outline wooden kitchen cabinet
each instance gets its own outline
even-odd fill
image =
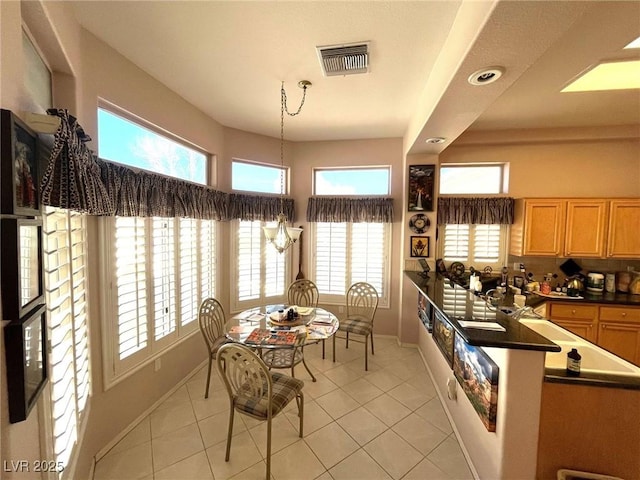
[[[571,257],[590,257],[601,258],[605,256],[605,247],[608,207],[608,200],[601,200],[571,199],[566,201],[566,222],[564,246],[564,256]]]
[[[566,303],[560,303],[552,302],[549,309],[549,317],[553,322],[593,343],[597,343],[597,339],[598,331],[597,327],[598,317],[598,305],[581,305]]]
[[[610,201],[607,247],[606,256],[613,258],[640,258],[640,199],[619,199]]]
[[[514,223],[511,227],[511,239],[510,254],[518,256],[561,256],[563,252],[563,247],[565,224],[566,201],[562,199],[520,199],[516,201]]]
[[[636,307],[604,307],[600,307],[598,326],[598,345],[631,362],[640,365],[640,308]]]

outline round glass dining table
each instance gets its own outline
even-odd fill
[[[284,351],[267,354],[269,358],[289,358],[289,364],[275,362],[274,368],[287,368],[292,365],[292,358],[301,361],[314,381],[316,380],[304,360],[303,346],[313,344],[330,338],[337,332],[339,325],[338,317],[323,308],[301,307],[292,307],[281,305],[267,305],[246,310],[232,316],[227,322],[225,329],[225,335],[229,340],[247,345],[253,348],[274,350],[287,348],[292,350],[291,355],[286,356]],[[291,308],[297,311],[298,316],[291,320],[287,320],[286,311]]]

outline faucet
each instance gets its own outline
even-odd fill
[[[536,318],[543,319],[544,317],[535,311],[532,307],[528,306],[520,307],[514,303],[514,307],[516,307],[516,310],[511,316],[513,319],[518,320],[526,313],[530,314]]]

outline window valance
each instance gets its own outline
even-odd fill
[[[205,186],[144,171],[139,171],[101,159],[96,159],[101,171],[101,177],[106,187],[113,209],[108,214],[121,216],[158,217],[181,217],[214,220],[228,220],[229,195]]]
[[[54,142],[46,169],[41,182],[41,196],[43,204],[86,213],[98,215],[109,214],[113,209],[107,190],[101,178],[100,169],[92,152],[85,144],[92,139],[84,131],[75,118],[69,114],[67,110],[58,109],[49,109],[48,113],[59,117],[61,121],[54,138]]]
[[[282,206],[280,197],[265,196],[245,194],[230,194],[229,209],[229,219],[239,219],[245,221],[276,221],[282,207],[283,212],[291,223],[295,219],[294,200],[289,198],[282,199]]]
[[[494,197],[482,198],[460,197],[438,197],[437,224],[513,224],[515,200],[509,197]]]
[[[75,118],[64,109],[50,109],[48,113],[59,117],[61,121],[54,138],[54,143],[47,168],[41,184],[43,204],[98,215],[181,217],[217,220],[229,220],[229,194],[201,185],[144,171],[139,171],[98,158],[85,144],[91,139],[84,131]]]
[[[393,205],[393,198],[361,198],[339,197],[311,197],[308,202],[307,211],[307,221],[312,222],[345,222],[358,223],[362,222],[377,223],[392,223],[394,218]]]

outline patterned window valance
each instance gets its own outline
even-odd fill
[[[47,167],[41,183],[42,200],[43,204],[97,215],[109,214],[113,209],[107,190],[101,179],[100,169],[92,152],[85,144],[92,139],[84,131],[75,118],[69,114],[67,110],[49,109],[48,113],[59,117],[61,121],[58,129],[55,135],[54,142]]]
[[[238,219],[246,221],[254,221],[256,220],[269,222],[277,220],[277,216],[281,211],[281,207],[288,221],[295,220],[294,200],[289,198],[284,198],[281,206],[281,201],[280,197],[275,197],[244,194],[230,194],[230,200],[229,219]]]
[[[356,223],[360,222],[381,223],[392,223],[394,218],[393,205],[393,199],[389,198],[359,198],[337,197],[310,197],[307,209],[307,221],[312,222],[349,222]]]
[[[160,217],[181,217],[214,220],[228,220],[229,195],[205,186],[144,171],[135,171],[130,168],[107,161],[98,158],[97,162],[100,167],[103,181],[106,186],[113,208],[110,214],[119,216]]]
[[[507,197],[474,198],[464,197],[438,197],[438,203],[437,220],[439,224],[512,224],[514,217],[514,208],[515,202],[513,198]]]
[[[56,133],[49,163],[41,185],[43,204],[98,215],[182,217],[217,220],[227,220],[229,216],[229,195],[206,186],[145,171],[136,171],[130,168],[97,158],[85,144],[92,139],[83,130],[75,118],[65,110],[52,109],[47,112],[61,119],[60,127]]]

